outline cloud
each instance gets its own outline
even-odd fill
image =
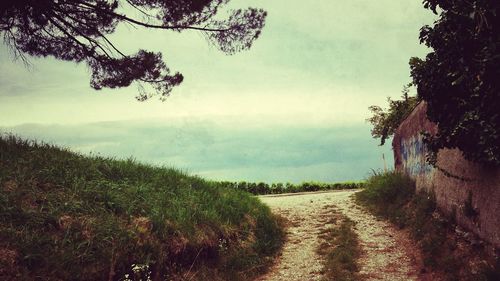
[[[162,52],[169,67],[184,74],[185,80],[181,86],[174,89],[171,97],[164,103],[154,100],[145,104],[137,103],[134,98],[138,91],[134,86],[122,89],[95,91],[89,87],[89,74],[84,64],[57,61],[52,58],[33,59],[33,70],[26,69],[18,62],[9,61],[5,47],[0,47],[0,125],[9,126],[32,122],[49,123],[77,123],[186,116],[210,119],[212,115],[245,115],[258,118],[262,115],[276,115],[272,111],[279,111],[281,118],[293,119],[295,123],[308,118],[338,123],[362,121],[369,105],[384,103],[386,96],[398,97],[402,86],[409,82],[408,58],[424,54],[428,49],[418,44],[418,30],[425,23],[432,23],[432,13],[423,9],[420,2],[405,2],[389,0],[375,1],[358,0],[348,1],[335,1],[321,0],[310,2],[282,0],[232,0],[230,8],[260,7],[270,12],[262,35],[249,51],[228,56],[211,47],[200,33],[194,31],[174,32],[144,29],[121,25],[110,38],[127,53],[134,53],[141,48]]]
[[[24,137],[37,139],[67,147],[73,150],[85,153],[93,152],[106,156],[122,158],[132,157],[140,161],[158,165],[173,166],[187,171],[214,179],[261,181],[273,182],[282,181],[300,182],[308,180],[331,181],[360,180],[372,169],[382,168],[381,153],[390,154],[389,147],[379,148],[374,140],[370,138],[368,126],[354,127],[312,127],[281,125],[266,127],[246,126],[240,122],[231,126],[218,124],[211,122],[201,122],[190,120],[184,120],[175,123],[165,124],[158,122],[108,122],[78,125],[45,125],[29,124],[1,129],[2,131],[14,133]]]
[[[195,31],[175,32],[152,30],[121,25],[110,37],[125,53],[134,53],[140,48],[162,52],[169,67],[184,74],[185,80],[164,103],[154,100],[139,104],[134,98],[138,90],[133,87],[95,92],[89,85],[89,74],[84,65],[58,61],[51,58],[33,59],[32,71],[8,59],[6,48],[0,46],[0,127],[24,136],[52,142],[86,153],[91,151],[122,158],[132,156],[144,162],[177,167],[215,179],[282,181],[320,180],[329,181],[362,179],[370,169],[382,167],[381,154],[392,155],[388,146],[380,148],[370,136],[368,126],[363,122],[369,113],[367,107],[375,104],[384,105],[387,96],[398,97],[402,86],[410,81],[408,62],[410,56],[423,56],[428,50],[418,43],[418,31],[423,24],[431,24],[435,16],[421,7],[421,2],[385,0],[376,1],[356,0],[349,1],[331,0],[306,1],[274,0],[231,0],[229,8],[259,7],[270,12],[261,36],[249,51],[228,57],[209,45],[201,34]]]

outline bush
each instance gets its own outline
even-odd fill
[[[407,176],[397,172],[394,171],[386,173],[376,173],[366,181],[364,190],[356,194],[357,200],[368,206],[375,212],[378,214],[388,218],[392,221],[401,226],[405,223],[406,218],[405,214],[401,211],[402,207],[410,201],[415,191],[415,182]]]

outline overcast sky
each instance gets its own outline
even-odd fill
[[[132,156],[141,161],[175,167],[213,179],[298,182],[307,180],[328,181],[361,180],[373,169],[382,168],[381,153],[391,156],[390,146],[380,148],[370,136],[370,127],[364,120],[370,115],[367,107],[374,104],[385,105],[387,96],[398,97],[404,84],[410,82],[408,61],[411,56],[424,56],[428,51],[418,43],[418,31],[423,24],[432,24],[434,16],[422,7],[421,1],[318,0],[314,1],[280,0],[269,1],[233,0],[228,7],[258,7],[268,11],[268,17],[261,36],[249,51],[227,56],[208,44],[202,35],[194,30],[178,33],[120,26],[112,38],[123,51],[133,53],[140,48],[162,52],[168,67],[185,75],[184,81],[164,103],[154,98],[142,104],[136,101],[137,88],[133,86],[124,89],[95,91],[89,87],[89,74],[85,65],[56,61],[50,58],[32,58],[30,67],[13,60],[6,47],[0,45],[0,130],[66,146],[76,151],[99,153],[120,158]]]

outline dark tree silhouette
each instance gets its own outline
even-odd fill
[[[431,152],[428,159],[435,164],[438,151],[443,148],[459,148],[467,159],[489,166],[500,166],[500,0],[423,0],[425,7],[440,15],[434,26],[424,26],[420,33],[420,41],[432,49],[425,59],[412,58],[410,62],[413,81],[417,88],[419,97],[428,103],[428,118],[439,125],[438,135],[426,135],[426,140]]]
[[[0,31],[4,37],[4,41],[11,49],[16,57],[26,60],[25,53],[34,56],[52,56],[61,60],[87,63],[91,72],[91,85],[94,89],[126,87],[135,82],[139,84],[141,90],[136,99],[142,101],[158,94],[163,101],[174,87],[182,82],[183,76],[179,73],[172,73],[162,59],[162,54],[140,49],[136,54],[124,54],[108,37],[120,22],[152,29],[161,29],[179,32],[186,30],[196,30],[205,34],[208,41],[218,47],[222,52],[230,54],[250,48],[253,42],[259,35],[265,21],[266,11],[253,8],[234,10],[227,20],[214,20],[217,11],[230,0],[0,0]],[[135,18],[124,11],[136,10],[138,14],[142,14],[141,18]],[[144,85],[152,86],[145,91]]]

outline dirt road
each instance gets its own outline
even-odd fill
[[[290,221],[290,225],[288,229],[288,239],[284,246],[282,256],[270,272],[257,280],[284,281],[291,281],[322,280],[322,258],[315,252],[320,244],[319,233],[329,227],[329,210],[335,208],[352,220],[356,222],[355,232],[358,234],[363,253],[360,261],[360,274],[367,280],[418,280],[418,269],[416,265],[419,258],[417,248],[409,239],[407,235],[386,222],[381,221],[366,212],[354,203],[351,197],[355,191],[334,191],[326,192],[274,195],[260,196],[261,200],[270,206],[273,211],[282,215]]]

